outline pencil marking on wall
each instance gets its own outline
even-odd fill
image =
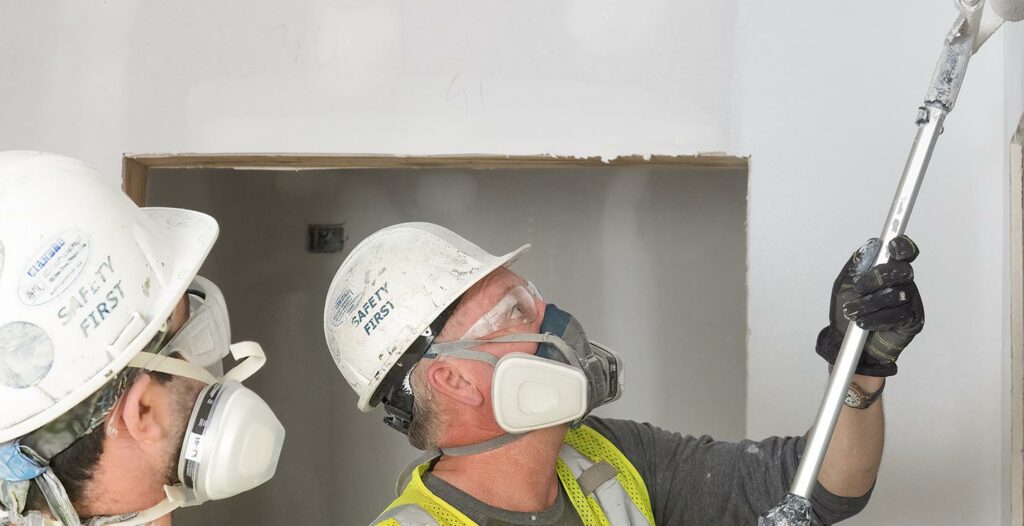
[[[450,102],[461,96],[463,98],[464,110],[464,117],[468,119],[469,109],[468,95],[465,89],[460,89],[455,92],[455,84],[461,74],[455,74],[449,82],[445,95],[445,101]]]
[[[464,118],[469,118],[471,104],[477,106],[480,113],[486,110],[484,102],[484,85],[483,81],[466,79],[461,73],[457,73],[450,80],[445,93],[445,102],[452,102],[461,97],[464,109]]]
[[[314,59],[319,67],[325,67],[331,63],[337,55],[339,43],[339,39],[336,33],[332,30],[326,29],[322,26],[319,26],[314,37],[313,48]]]

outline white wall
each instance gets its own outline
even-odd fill
[[[237,0],[215,3],[191,0],[162,3],[93,0],[43,3],[2,0],[0,6],[0,147],[48,149],[83,158],[112,175],[118,173],[122,152],[244,151],[446,153],[548,153],[613,156],[621,153],[725,151],[728,147],[733,3],[584,0],[538,3],[525,0],[479,2],[470,0],[420,2],[297,0],[288,2]]]
[[[922,1],[888,3],[882,18],[865,3],[770,3],[742,0],[739,5],[735,118],[736,150],[751,154],[748,433],[755,436],[789,432],[807,425],[819,402],[826,371],[820,362],[808,358],[817,330],[826,322],[829,287],[845,256],[864,239],[878,234],[915,131],[913,123],[944,35],[955,15],[951,4]],[[1004,76],[1005,63],[1018,68],[1024,54],[1017,27],[1014,35],[998,34],[973,61],[958,106],[947,122],[908,231],[923,248],[916,269],[927,311],[926,329],[900,361],[901,372],[888,384],[886,402],[889,419],[886,458],[870,508],[850,524],[999,524],[1006,515],[1008,494],[1001,491],[1007,458],[1005,401],[1008,395],[1003,357],[1008,354],[1005,333],[1006,153],[1011,119],[1015,125],[1020,109],[1020,82],[1012,86]]]
[[[149,3],[91,0],[55,4],[0,0],[0,148],[45,148],[84,158],[116,178],[121,152],[242,151],[447,153],[686,154],[714,150],[753,156],[750,187],[748,431],[753,435],[796,432],[808,425],[824,380],[824,368],[811,353],[815,332],[825,321],[829,283],[848,251],[877,231],[914,132],[912,122],[941,40],[954,14],[950,3],[928,0],[876,3],[722,1],[402,2],[253,1]],[[949,119],[910,230],[925,251],[917,267],[928,308],[928,328],[901,362],[904,371],[889,385],[889,447],[877,494],[859,524],[996,524],[1004,514],[1005,414],[1004,199],[1006,140],[1021,108],[1020,66],[1024,49],[1019,27],[995,37],[975,60],[958,108]]]

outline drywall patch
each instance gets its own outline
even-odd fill
[[[49,372],[54,360],[54,351],[53,344],[46,332],[36,325],[28,322],[19,321],[6,324],[0,327],[0,385],[18,389],[23,389],[35,385]]]

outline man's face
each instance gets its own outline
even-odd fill
[[[430,393],[439,387],[435,384],[429,389],[427,383],[448,381],[457,376],[469,382],[457,382],[464,388],[474,390],[482,399],[479,409],[491,415],[479,414],[467,416],[479,425],[489,421],[496,427],[491,408],[491,389],[493,370],[491,365],[476,361],[441,358],[440,360],[424,359],[414,370],[413,386],[417,391],[414,412],[417,416],[413,419],[409,434],[410,442],[416,447],[422,449],[435,446],[447,419],[442,414],[453,406],[437,405],[442,402]],[[435,341],[439,343],[464,339],[468,331],[514,289],[521,286],[529,288],[525,279],[504,268],[498,268],[464,293],[461,300]],[[533,306],[522,305],[523,309],[536,313],[533,319],[517,324],[510,324],[489,333],[475,333],[471,339],[491,339],[514,333],[539,333],[543,318],[545,303],[539,298],[532,298]],[[535,354],[539,344],[530,342],[484,344],[475,348],[480,351],[487,352],[499,357],[512,352]],[[449,371],[438,375],[438,368]],[[426,379],[434,374],[433,380]],[[522,306],[517,302],[514,308]]]
[[[483,316],[493,309],[508,293],[517,287],[528,287],[527,281],[522,277],[503,267],[494,271],[467,291],[437,338],[438,343],[462,339],[466,333]],[[491,387],[493,379],[493,366],[473,360],[458,360],[459,368],[473,383],[485,399],[484,407],[491,408]],[[473,338],[487,340],[510,334],[539,333],[546,304],[539,298],[532,298],[536,315],[533,320],[508,327]],[[476,350],[486,352],[498,357],[514,352],[536,354],[539,345],[534,342],[482,344]]]
[[[478,320],[492,309],[511,291],[517,287],[528,287],[527,280],[502,266],[489,274],[466,292],[437,338],[437,342],[446,342],[461,339]],[[546,304],[539,298],[534,298],[536,313],[535,319],[525,323],[509,326],[497,331],[489,333],[479,338],[488,340],[509,334],[526,333],[539,333]],[[521,352],[529,354],[536,354],[537,343],[523,342],[484,345],[477,349],[500,357],[511,352]]]

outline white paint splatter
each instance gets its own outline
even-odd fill
[[[756,444],[752,444],[746,448],[745,452],[749,454],[760,454],[760,450],[758,446]]]

